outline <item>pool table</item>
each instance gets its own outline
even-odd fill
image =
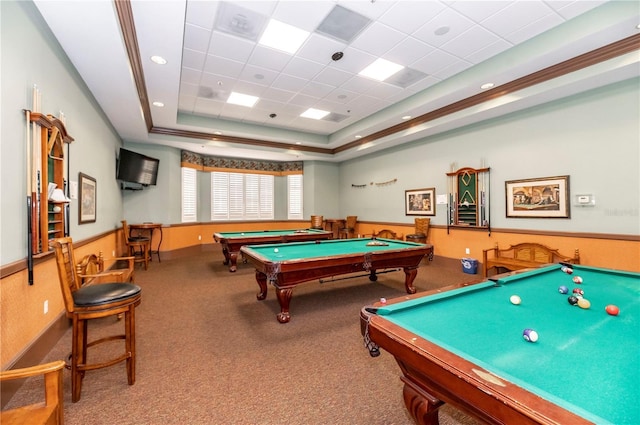
[[[241,247],[245,245],[253,245],[294,242],[309,241],[329,239],[333,236],[333,232],[316,229],[290,229],[284,230],[247,231],[243,232],[218,232],[213,235],[215,241],[220,243],[222,247],[222,251],[225,258],[223,265],[229,265],[229,271],[234,273],[237,269],[237,257]]]
[[[361,329],[372,356],[378,355],[380,347],[394,356],[402,372],[404,403],[416,422],[422,424],[438,424],[437,408],[445,402],[488,423],[527,424],[640,424],[640,274],[571,264],[573,274],[562,271],[562,264],[496,276],[493,280],[467,285],[461,285],[392,300],[363,308],[361,314]],[[574,289],[583,290],[590,307],[584,309],[567,301]],[[537,342],[529,342],[523,336],[523,329],[534,329],[538,335]],[[607,305],[619,306],[619,316],[610,315],[604,310]],[[512,295],[519,295],[521,302],[514,304],[510,301]],[[567,286],[569,294],[560,293],[559,286]],[[581,285],[572,281],[577,275],[583,279]]]
[[[416,289],[413,285],[419,264],[425,255],[432,255],[433,246],[389,239],[358,238],[347,239],[253,246],[242,246],[241,253],[256,269],[255,277],[260,289],[257,295],[258,300],[265,300],[267,293],[267,282],[271,283],[276,288],[276,294],[281,310],[276,316],[280,323],[290,322],[289,307],[293,288],[302,283],[326,277],[365,271],[372,282],[377,280],[376,270],[403,268],[405,275],[405,286],[407,293],[415,293]]]

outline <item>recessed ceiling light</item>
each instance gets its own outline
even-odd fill
[[[217,135],[222,135],[222,132],[221,131],[217,131],[213,133]]]
[[[362,137],[361,135],[356,135],[355,138],[358,139]]]
[[[164,107],[164,103],[157,101],[156,101],[152,103],[154,105],[152,106],[160,107]]]
[[[481,89],[486,90],[494,87],[494,83],[486,83],[482,85],[481,84]]]
[[[154,55],[155,56],[151,56],[151,60],[155,63],[158,64],[163,65],[167,63],[167,60],[160,56]]]
[[[319,120],[323,118],[330,113],[327,111],[315,109],[313,108],[309,108],[299,116],[314,119]]]
[[[412,118],[412,116],[408,115],[406,115],[402,117],[403,120],[407,120]]]
[[[371,78],[379,81],[383,81],[392,75],[404,68],[404,66],[379,58],[370,65],[360,72],[359,75]]]
[[[306,40],[310,33],[301,29],[273,19],[271,19],[260,40],[259,44],[266,46],[292,54],[296,52],[299,48]]]
[[[227,100],[227,103],[243,106],[249,107],[253,107],[259,99],[258,97],[239,93],[235,92],[232,92]]]
[[[296,142],[296,145],[300,145],[303,143],[301,142]]]

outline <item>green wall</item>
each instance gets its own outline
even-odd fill
[[[498,228],[640,235],[640,79],[634,78],[551,103],[448,132],[400,147],[342,163],[340,169],[340,210],[342,215],[356,210],[360,219],[412,223],[414,218],[404,215],[404,190],[435,187],[437,194],[447,194],[447,172],[451,172],[451,164],[456,164],[455,169],[466,167],[480,168],[484,165],[491,168],[491,227]],[[505,218],[505,180],[570,175],[571,219]],[[595,196],[596,205],[592,207],[576,207],[573,199],[576,194],[591,194]],[[446,225],[446,205],[437,205],[432,224]],[[396,178],[397,183],[383,186],[369,185],[362,189],[352,188],[351,184],[388,181]]]
[[[0,161],[1,181],[0,252],[2,265],[26,258],[27,247],[27,212],[26,203],[27,177],[26,133],[27,125],[24,109],[32,109],[32,88],[35,84],[40,90],[42,99],[40,112],[60,116],[60,111],[65,112],[67,132],[76,140],[69,146],[67,158],[69,166],[69,180],[77,183],[79,171],[97,179],[97,219],[95,223],[78,225],[78,200],[72,200],[70,207],[70,234],[75,239],[87,238],[119,226],[122,215],[122,197],[115,179],[115,157],[121,141],[100,108],[49,30],[33,3],[29,1],[0,1],[1,59],[1,120]]]

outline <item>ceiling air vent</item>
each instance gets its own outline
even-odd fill
[[[394,74],[384,81],[387,83],[392,84],[402,88],[406,88],[428,76],[427,74],[417,70],[409,68],[405,68]]]
[[[226,101],[228,97],[228,93],[224,91],[214,91],[211,87],[205,86],[199,86],[198,91],[197,97],[202,98],[214,100],[219,100]]]
[[[336,123],[340,122],[349,117],[348,115],[345,115],[331,112],[322,119],[322,120],[336,122]]]
[[[366,17],[341,6],[336,5],[323,21],[321,22],[316,31],[320,33],[344,42],[349,43],[372,21]]]
[[[215,29],[240,37],[254,41],[257,41],[265,26],[266,18],[262,15],[258,13],[241,7],[235,4],[225,2],[221,2],[217,14],[215,22]]]

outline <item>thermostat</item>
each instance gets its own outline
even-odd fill
[[[575,195],[575,205],[578,206],[594,206],[595,204],[595,197],[591,194],[578,194],[580,195]]]

